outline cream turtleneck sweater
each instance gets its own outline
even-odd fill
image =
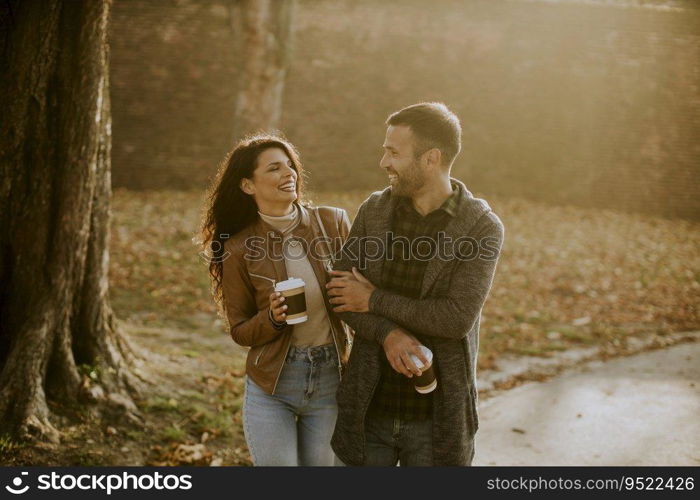
[[[285,263],[288,277],[301,278],[305,283],[305,290],[308,318],[306,322],[293,325],[292,344],[299,347],[311,347],[333,343],[331,328],[324,301],[324,296],[307,255],[303,255],[303,247],[299,244],[295,246],[290,243],[286,245],[289,255],[285,255]],[[285,241],[290,237],[293,229],[299,224],[301,216],[298,205],[294,204],[294,209],[290,214],[282,216],[271,216],[258,212],[262,220],[281,232]]]

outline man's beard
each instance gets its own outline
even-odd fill
[[[420,166],[419,159],[415,159],[411,165],[403,174],[399,175],[396,182],[391,187],[392,194],[400,196],[410,197],[420,189],[425,183],[425,176]]]

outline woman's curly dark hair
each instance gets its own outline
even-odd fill
[[[222,292],[224,242],[253,223],[258,219],[258,208],[253,197],[242,191],[240,184],[243,178],[252,178],[260,154],[271,148],[281,148],[288,156],[297,174],[296,191],[298,203],[306,204],[303,199],[303,182],[304,174],[299,155],[295,147],[282,136],[270,134],[263,134],[243,138],[221,163],[216,176],[207,194],[206,209],[201,229],[201,236],[198,242],[209,262],[209,272],[212,282],[211,291],[221,315],[226,321],[226,315]]]

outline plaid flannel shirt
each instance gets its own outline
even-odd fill
[[[427,256],[434,252],[434,248],[437,243],[437,234],[444,229],[451,217],[456,215],[460,198],[458,189],[453,186],[453,192],[440,207],[425,216],[421,216],[413,207],[411,199],[407,197],[401,197],[392,216],[393,245],[392,240],[388,240],[387,255],[382,267],[381,288],[409,297],[415,298],[419,297],[425,270],[430,259],[420,256]],[[433,393],[421,394],[413,388],[413,380],[395,371],[383,355],[381,377],[368,411],[374,415],[387,416],[404,420],[424,420],[432,417]],[[428,339],[416,336],[425,346],[431,347]]]

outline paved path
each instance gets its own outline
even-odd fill
[[[607,362],[591,362],[571,372],[567,372],[547,382],[527,384],[480,402],[480,428],[477,434],[475,465],[700,465],[700,342],[678,344],[669,348],[611,360]]]

